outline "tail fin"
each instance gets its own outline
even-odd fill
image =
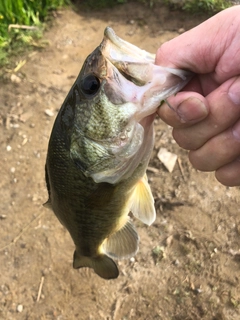
[[[86,267],[93,268],[96,274],[105,279],[114,279],[118,277],[119,273],[118,268],[114,261],[110,258],[103,254],[99,255],[99,256],[94,258],[92,257],[80,256],[77,251],[74,252],[73,263],[73,268],[77,269],[79,268]]]

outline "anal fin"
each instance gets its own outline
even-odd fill
[[[148,185],[147,175],[145,174],[139,181],[136,186],[131,196],[130,203],[130,209],[135,217],[142,221],[144,223],[148,225],[150,225],[154,222],[156,217],[156,213],[154,204],[154,200],[149,184]]]
[[[103,249],[106,254],[110,257],[117,259],[125,258],[129,258],[135,255],[138,250],[139,237],[137,233],[137,232],[132,224],[128,219],[126,223],[120,230],[119,230],[111,235],[110,237],[106,239],[102,246]]]

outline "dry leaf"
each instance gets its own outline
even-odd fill
[[[160,149],[157,156],[158,156],[159,159],[167,169],[170,173],[172,172],[176,163],[177,159],[177,155],[168,151],[166,148],[160,148]]]

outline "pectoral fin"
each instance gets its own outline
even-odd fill
[[[125,258],[129,258],[135,255],[138,249],[139,237],[134,227],[131,222],[127,219],[127,223],[119,230],[106,239],[102,246],[103,249],[106,254],[111,257],[117,259]]]
[[[141,180],[137,184],[131,197],[130,204],[130,209],[134,215],[136,217],[144,223],[148,225],[150,225],[154,222],[156,217],[156,213],[154,205],[154,199],[149,185],[147,179],[147,175],[145,174]]]
[[[118,268],[114,261],[110,258],[103,254],[102,254],[97,257],[88,257],[79,255],[77,251],[74,252],[73,263],[73,268],[77,269],[79,268],[86,267],[93,268],[96,274],[105,279],[114,279],[118,277],[119,273]]]

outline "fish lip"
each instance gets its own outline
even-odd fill
[[[106,50],[109,43],[112,45],[116,46],[118,51],[127,55],[124,57],[129,59],[123,60],[132,62],[133,60],[136,62],[153,62],[154,64],[155,58],[155,54],[152,54],[128,42],[117,36],[113,29],[109,26],[105,28],[104,33],[104,38],[101,45],[102,45],[102,50]],[[110,59],[110,60],[114,60],[114,59],[113,55]],[[114,51],[111,52],[114,53]]]
[[[111,27],[107,26],[104,31],[104,37],[105,37],[109,40],[114,44],[118,46],[119,46],[120,40],[119,42],[119,38]]]

